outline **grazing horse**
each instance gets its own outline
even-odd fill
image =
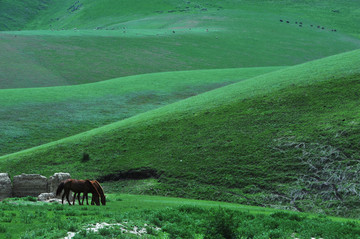
[[[94,180],[90,181],[99,193],[101,199],[101,203],[102,205],[106,205],[106,197],[104,193],[104,191],[100,184],[97,180]],[[79,204],[81,205],[80,198],[80,193],[76,193],[76,191],[74,194],[74,198],[78,197]],[[91,203],[91,205],[94,205],[94,198],[93,196]],[[84,193],[83,196],[83,200],[84,202],[84,197],[87,197],[87,194]]]
[[[87,201],[87,205],[89,205],[88,200],[87,194],[90,192],[93,196],[93,200],[95,201],[96,205],[100,205],[99,199],[100,195],[96,188],[94,186],[90,181],[91,180],[85,180],[67,179],[59,184],[56,193],[57,196],[60,195],[63,190],[64,190],[64,194],[62,196],[62,203],[63,205],[65,195],[70,206],[71,204],[69,198],[69,196],[70,190],[76,193],[80,193],[83,192],[86,197]],[[75,198],[74,196],[73,203],[74,204],[75,202]],[[84,202],[84,197],[83,200]]]
[[[100,195],[101,203],[102,205],[106,205],[106,197],[104,193],[104,191],[102,187],[98,181],[96,180],[94,180],[90,182],[95,186],[95,187],[99,193]],[[91,204],[94,205],[94,199],[92,199]]]

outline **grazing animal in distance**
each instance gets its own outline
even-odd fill
[[[93,200],[95,201],[96,205],[100,205],[99,199],[100,195],[96,188],[95,187],[90,181],[91,180],[84,180],[68,179],[66,180],[61,182],[58,187],[56,193],[58,197],[64,189],[64,192],[62,196],[62,205],[64,202],[65,195],[68,202],[70,206],[71,204],[69,199],[69,195],[70,191],[72,191],[76,193],[84,193],[86,196],[87,201],[87,205],[89,205],[88,200],[87,194],[90,192],[93,196]],[[73,206],[75,202],[75,196],[73,200]],[[84,202],[84,198],[83,196],[83,200]]]

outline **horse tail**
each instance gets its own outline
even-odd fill
[[[60,183],[58,187],[56,192],[56,196],[59,196],[64,188],[65,183],[64,182],[64,181]]]

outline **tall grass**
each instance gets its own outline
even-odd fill
[[[50,204],[31,202],[33,204],[23,204],[24,200],[16,200],[10,199],[0,203],[0,207],[5,215],[22,208],[22,212],[14,214],[12,223],[0,222],[0,237],[13,238],[55,238],[64,237],[69,232],[76,232],[75,238],[140,238],[128,232],[137,228],[145,229],[141,238],[288,238],[292,236],[299,238],[319,237],[326,238],[356,238],[360,230],[360,224],[356,221],[346,221],[340,218],[332,219],[298,213],[290,213],[282,211],[244,206],[240,205],[180,199],[143,196],[110,195],[109,198],[122,197],[122,201],[111,200],[105,207],[85,206],[74,206]],[[105,222],[111,225],[94,232],[90,230],[94,224]],[[28,223],[21,220],[26,215],[31,215],[32,219]],[[83,214],[85,207],[91,214]],[[75,214],[68,214],[71,210]],[[65,210],[56,210],[61,207]],[[43,216],[48,217],[45,221]],[[257,211],[262,213],[253,213]]]

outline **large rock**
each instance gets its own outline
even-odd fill
[[[46,202],[51,203],[55,202],[60,203],[61,203],[61,199],[59,199],[55,197],[54,193],[43,193],[38,196],[38,201]]]
[[[0,173],[0,200],[2,200],[8,197],[11,197],[12,195],[12,186],[11,181],[9,177],[8,173]]]
[[[55,173],[54,175],[49,177],[48,182],[48,188],[49,186],[48,192],[53,193],[55,196],[57,188],[61,182],[72,177],[70,175],[69,173]]]
[[[13,183],[13,196],[15,197],[19,197],[32,196],[36,197],[40,194],[46,192],[48,192],[48,182],[47,178],[41,175],[37,174],[20,174],[22,175],[14,176]]]
[[[38,195],[38,201],[45,201],[55,198],[55,195],[52,193],[40,193],[42,194]]]

